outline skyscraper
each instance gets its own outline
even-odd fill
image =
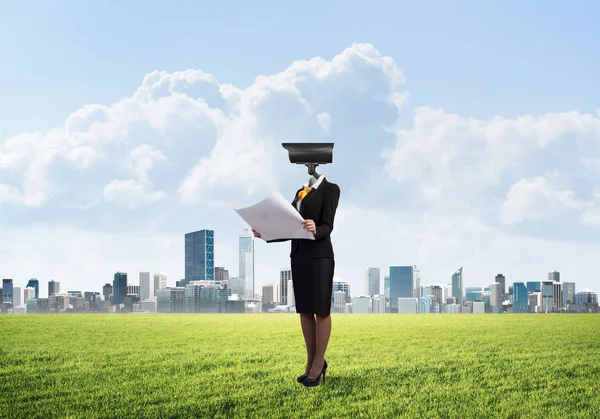
[[[246,227],[239,236],[239,279],[244,283],[244,296],[246,300],[254,299],[254,246],[253,233]]]
[[[457,304],[462,304],[463,300],[463,267],[460,267],[452,276],[452,297],[454,297]]]
[[[390,295],[389,291],[390,287],[390,276],[388,275],[384,277],[384,295],[386,299],[390,299]]]
[[[279,299],[280,304],[284,305],[288,305],[288,281],[292,280],[291,269],[288,267],[280,269],[280,282],[279,290],[280,294]]]
[[[49,297],[55,294],[61,293],[60,292],[60,283],[56,281],[52,280],[50,280],[48,284],[48,295]]]
[[[413,268],[413,286],[414,284],[413,293],[413,297],[417,299],[421,297],[420,275],[420,270],[415,265]]]
[[[12,307],[13,303],[13,280],[11,279],[3,279],[2,281],[3,283],[1,297],[2,295],[2,303],[10,304]]]
[[[141,301],[147,300],[154,296],[153,279],[151,283],[150,272],[139,272],[139,280],[140,292],[139,297]]]
[[[390,312],[394,313],[398,313],[398,298],[408,298],[413,296],[413,266],[390,266]]]
[[[493,313],[501,313],[503,310],[503,296],[502,292],[503,288],[503,283],[497,282],[490,285],[491,296],[490,297],[490,303],[491,309]]]
[[[562,290],[563,298],[563,306],[566,307],[567,305],[574,304],[575,300],[575,283],[573,282],[565,282],[564,281]]]
[[[14,287],[13,290],[13,307],[19,307],[23,305],[23,295],[21,287]]]
[[[229,271],[225,269],[223,268],[225,267],[215,267],[214,274],[215,272],[215,281],[223,282],[227,282],[229,279]]]
[[[113,304],[116,305],[120,304],[124,304],[124,301],[127,294],[127,273],[118,272],[114,274],[113,287]]]
[[[103,295],[106,302],[108,303],[111,295],[113,294],[113,286],[109,283],[108,283],[103,286]]]
[[[513,304],[513,313],[524,313],[528,312],[529,298],[527,289],[526,285],[522,282],[515,282],[513,285],[513,293],[514,297]]]
[[[379,295],[380,291],[380,269],[378,268],[369,267],[365,269],[364,275],[365,287],[364,291],[366,296],[372,296]]]
[[[554,271],[549,272],[548,277],[548,281],[556,282],[560,282],[560,274],[558,271],[552,270]]]
[[[503,302],[505,300],[506,292],[506,280],[504,275],[502,274],[497,274],[495,278],[495,283],[497,283],[501,285],[501,296]]]
[[[167,288],[167,275],[164,273],[155,273],[153,276],[153,288],[152,295],[153,297],[157,297],[157,292],[159,289],[163,289]]]
[[[201,280],[214,280],[214,230],[202,230],[185,234],[185,280],[186,286],[190,281]]]
[[[38,299],[39,297],[39,281],[35,278],[31,278],[28,282],[26,287],[29,287],[34,288],[35,292],[35,297],[33,298]]]

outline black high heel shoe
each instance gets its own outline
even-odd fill
[[[309,379],[308,376],[302,382],[303,385],[308,387],[315,386],[319,385],[321,377],[322,375],[323,379],[323,383],[325,383],[325,376],[327,368],[327,364],[325,360],[323,368],[319,375],[315,378],[313,379]]]
[[[308,375],[307,374],[303,374],[303,375],[297,377],[297,381],[298,383],[302,383],[303,381],[307,379]],[[327,367],[327,364],[325,359],[324,361],[324,369],[328,368]]]

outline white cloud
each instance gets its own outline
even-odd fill
[[[534,177],[536,178],[522,179],[511,186],[501,210],[500,217],[502,222],[509,224],[513,224],[521,222],[528,219],[534,220],[545,219],[555,217],[560,215],[564,212],[570,210],[577,210],[586,208],[586,203],[577,199],[574,192],[570,190],[556,190],[551,186],[546,178],[542,177]]]

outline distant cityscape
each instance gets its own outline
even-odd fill
[[[24,289],[13,284],[13,279],[2,279],[1,298],[0,312],[11,314],[42,313],[131,313],[138,312],[163,313],[296,313],[291,268],[281,267],[278,279],[262,287],[262,294],[256,294],[254,270],[254,238],[250,229],[244,229],[239,236],[239,269],[237,277],[230,277],[227,268],[214,266],[214,231],[206,229],[185,234],[185,278],[176,281],[175,287],[169,287],[165,273],[139,272],[139,282],[129,281],[127,272],[116,272],[111,283],[104,284],[101,292],[75,290],[60,292],[60,281],[49,280],[47,297],[39,296],[39,279],[30,278]],[[377,267],[365,267],[363,295],[352,297],[349,282],[334,280],[331,299],[332,313],[521,313],[598,313],[598,294],[588,289],[576,291],[575,282],[561,282],[559,271],[550,271],[546,281],[514,282],[508,286],[504,274],[497,274],[488,287],[463,287],[463,267],[450,275],[448,284],[421,285],[419,267],[414,266],[391,266],[383,279],[383,294],[381,290],[381,269]]]

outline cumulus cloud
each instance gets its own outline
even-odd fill
[[[136,147],[145,146],[160,150],[165,159],[174,162],[167,181],[163,179],[167,193],[176,193],[182,203],[206,203],[207,199],[223,198],[234,191],[250,195],[264,188],[274,189],[279,186],[276,174],[288,167],[279,157],[281,141],[318,141],[329,134],[336,113],[344,110],[340,103],[351,97],[358,106],[370,106],[377,103],[396,109],[402,102],[403,93],[398,90],[405,78],[390,57],[383,56],[371,44],[355,44],[328,61],[321,58],[295,62],[283,72],[269,76],[260,76],[245,90],[226,83],[220,83],[215,76],[194,69],[171,73],[155,71],[146,75],[136,93],[111,105],[86,105],[69,116],[63,128],[44,133],[24,134],[10,139],[0,146],[0,170],[26,171],[19,181],[3,189],[9,201],[29,205],[43,205],[48,199],[56,198],[59,203],[64,193],[74,193],[58,185],[76,172],[79,177],[87,177],[88,187],[93,187],[97,194],[104,193],[114,197],[117,191],[136,191],[136,196],[150,192],[149,198],[140,202],[156,202],[163,194],[154,194],[148,185],[152,179],[136,177],[137,181],[118,179],[129,170],[119,163]],[[152,158],[145,156],[142,165],[153,164]],[[49,170],[60,172],[60,176],[47,175]],[[110,199],[115,204],[120,199]]]

